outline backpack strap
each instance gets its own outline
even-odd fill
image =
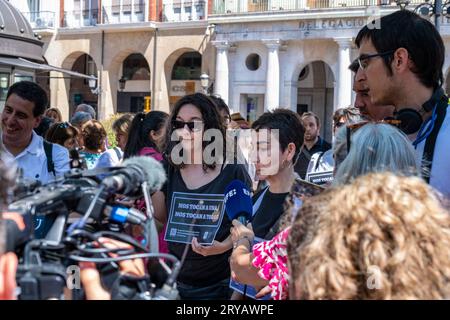
[[[115,152],[119,161],[120,161],[122,157],[120,153],[120,152],[117,147],[114,147],[113,149]]]
[[[53,144],[45,140],[43,140],[43,144],[45,153],[47,160],[47,169],[49,173],[54,173],[52,174],[56,177],[55,167],[54,165],[53,158],[52,154]]]

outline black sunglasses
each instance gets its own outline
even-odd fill
[[[199,131],[202,130],[203,126],[203,122],[201,121],[194,121],[186,122],[177,120],[173,120],[175,121],[172,121],[172,126],[174,130],[181,129],[187,126],[190,131],[193,132]]]
[[[357,58],[359,65],[362,70],[364,70],[367,68],[369,60],[376,57],[382,57],[390,55],[394,53],[395,51],[396,50],[391,50],[386,52],[373,54],[363,55]]]

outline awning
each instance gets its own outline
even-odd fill
[[[46,71],[44,72],[54,71],[59,72],[75,77],[98,80],[95,76],[86,75],[73,71],[53,66],[47,64],[43,64],[30,61],[23,58],[5,57],[0,57],[0,65],[2,64],[6,65],[15,66],[28,69]]]

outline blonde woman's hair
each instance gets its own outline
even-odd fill
[[[356,179],[353,183],[333,188],[318,196],[306,200],[293,225],[288,242],[288,254],[291,280],[290,287],[290,298],[305,299],[448,299],[450,295],[449,287],[450,267],[450,215],[440,204],[432,189],[418,177],[402,177],[389,173],[373,173]]]
[[[44,112],[44,116],[48,116],[47,117],[53,112],[57,114],[58,119],[56,119],[56,122],[61,122],[62,120],[62,116],[61,111],[57,108],[54,107],[46,109],[45,114]]]

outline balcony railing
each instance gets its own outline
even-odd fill
[[[21,12],[30,23],[33,29],[52,29],[56,27],[55,12],[46,11],[42,11],[38,12]]]
[[[64,16],[63,27],[74,28],[79,28],[89,26],[94,26],[98,24],[98,17],[99,9],[94,10],[72,11],[65,11]]]
[[[185,0],[187,1],[165,2],[163,5],[163,10],[162,21],[167,22],[175,22],[188,21],[205,20],[205,1],[193,0]]]
[[[102,11],[102,23],[105,24],[134,23],[133,22],[145,22],[145,5],[142,3],[139,4],[132,5],[114,6],[103,6]]]
[[[294,10],[326,9],[359,7],[380,6],[396,6],[396,0],[214,0],[213,14],[230,14],[254,12],[279,11]],[[410,0],[410,6],[416,5],[422,3],[424,0]]]

